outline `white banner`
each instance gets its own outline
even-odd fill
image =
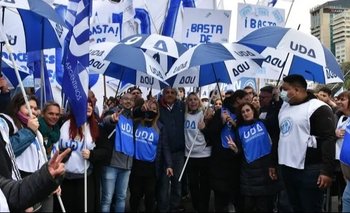
[[[256,29],[267,26],[279,26],[284,27],[285,23],[285,10],[273,7],[269,7],[257,5],[238,3],[237,22],[237,28],[236,33],[237,31],[236,39],[238,40],[242,38],[248,34]]]
[[[185,46],[190,47],[194,46],[199,43],[222,42],[220,43],[228,42],[230,27],[231,15],[231,11],[223,10],[197,9],[199,8],[184,8],[183,28],[182,38],[182,42]]]

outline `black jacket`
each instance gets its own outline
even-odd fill
[[[48,170],[47,164],[44,164],[41,169],[19,181],[14,180],[0,176],[0,188],[3,192],[7,200],[8,205],[11,212],[16,212],[23,211],[28,208],[39,202],[40,202],[46,198],[55,190],[56,190],[62,179],[63,178],[53,179]]]

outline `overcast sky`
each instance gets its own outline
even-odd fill
[[[306,33],[310,34],[310,9],[316,6],[327,2],[327,0],[295,0],[292,8],[287,22],[286,27],[294,28],[296,29],[300,23],[300,30]],[[225,9],[232,10],[232,15],[231,32],[231,40],[234,41],[236,35],[235,31],[236,27],[236,19],[237,3],[244,3],[245,0],[222,0]],[[278,0],[275,7],[285,9],[285,16],[287,19],[288,12],[291,5],[292,0]],[[256,4],[259,0],[246,0],[245,2],[251,4]]]

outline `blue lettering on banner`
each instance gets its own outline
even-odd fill
[[[15,61],[24,62],[26,62],[28,58],[27,55],[27,53],[12,53],[12,55]],[[55,64],[55,55],[49,55],[45,54],[44,56],[45,60],[46,63],[51,64]],[[2,56],[5,58],[10,60],[9,55],[8,53],[4,52],[2,52]]]
[[[115,27],[115,28],[112,26],[107,25],[109,24],[103,24],[101,25],[97,25],[90,27],[93,29],[90,29],[90,36],[96,34],[113,34],[117,37],[118,36],[119,28],[120,27]]]
[[[223,27],[222,25],[208,24],[195,24],[195,23],[191,25],[191,32],[195,32],[204,33],[209,34],[207,33],[214,34],[222,34],[223,32]]]
[[[278,25],[274,22],[270,21],[258,20],[253,18],[252,17],[249,21],[247,17],[245,20],[245,28],[249,28],[256,29],[267,26],[275,26]]]
[[[299,52],[299,53],[308,55],[309,57],[316,58],[316,56],[315,52],[312,48],[308,49],[308,48],[300,44],[297,44],[296,42],[295,46],[293,41],[291,41],[290,44],[290,48],[291,50]]]
[[[182,46],[183,44],[186,48],[190,48],[196,46],[196,44],[186,43],[182,43]]]
[[[165,41],[161,40],[159,40],[159,42],[158,40],[154,46],[155,49],[165,52],[168,52],[168,49]]]
[[[154,83],[154,78],[153,77],[145,76],[140,76],[140,83],[151,85],[155,84]]]
[[[249,66],[248,62],[243,62],[245,63],[240,64],[235,68],[232,69],[232,71],[235,77],[237,77],[239,74],[244,72],[250,69],[250,64]]]
[[[69,76],[69,78],[72,84],[72,86],[74,90],[75,96],[77,101],[81,101],[79,100],[84,97],[82,95],[80,92],[79,85],[79,80],[80,82],[79,78],[78,80],[76,79],[74,69],[73,71],[71,63],[67,62],[66,63],[66,70]]]
[[[268,63],[274,66],[276,66],[280,68],[284,68],[282,67],[285,65],[285,61],[284,63],[281,59],[273,57],[270,55],[269,55],[265,58],[264,62]]]
[[[195,82],[196,76],[185,76],[181,77],[181,78],[179,82],[179,84],[193,84]]]

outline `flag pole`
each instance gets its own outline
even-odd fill
[[[289,9],[286,20],[285,21],[285,26],[287,22],[288,21],[292,8],[294,4],[294,1],[296,0],[292,0],[292,2]]]
[[[4,44],[2,41],[0,44],[0,77],[2,77],[2,64],[3,62],[2,63],[3,59],[2,61],[3,48]],[[2,27],[4,27],[4,22],[5,8],[6,7],[2,6],[2,20],[1,24],[2,22]]]
[[[198,128],[195,136],[195,137],[191,146],[185,162],[179,177],[178,182],[181,182],[182,177],[186,167],[192,151],[196,140],[198,136],[200,130]]]
[[[84,211],[87,212],[87,159],[84,159]],[[86,136],[86,131],[87,125],[86,122],[83,126],[84,130],[84,135]],[[86,137],[84,137],[84,149],[88,148],[87,147],[85,139]]]
[[[15,61],[13,57],[13,52],[9,44],[9,42],[5,34],[4,33],[2,26],[0,28],[0,35],[5,42],[5,47],[7,50],[9,54],[10,59],[13,65],[18,82],[25,102],[26,107],[29,113],[29,116],[32,117],[32,111],[30,107],[28,99],[25,91],[24,86],[19,74],[18,68]],[[63,204],[63,202],[61,206],[63,212],[65,212],[65,210]],[[60,204],[62,201],[60,196],[58,196],[58,200],[60,201]],[[42,151],[45,152],[44,158],[45,157],[47,157],[46,154],[45,150]]]

